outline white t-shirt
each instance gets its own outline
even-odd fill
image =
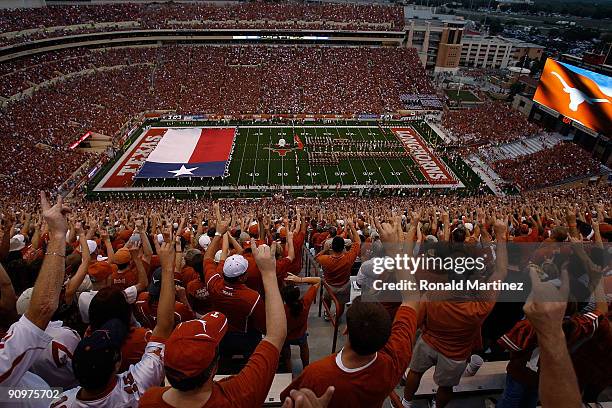
[[[38,376],[28,371],[33,363],[52,341],[52,337],[24,316],[12,325],[0,343],[0,387],[8,387],[16,389],[49,389],[48,385]],[[29,400],[22,400],[14,405],[29,407],[48,407],[50,401],[41,399],[31,399]]]
[[[117,408],[137,408],[140,397],[149,389],[154,386],[159,386],[164,378],[163,358],[164,344],[150,340],[146,347],[142,359],[136,364],[129,367],[127,371],[116,376],[115,384],[108,394],[101,398],[95,400],[89,401],[80,400],[77,396],[81,388],[80,386],[66,391],[57,399],[51,405],[52,408],[83,408],[87,407],[104,408],[108,407]]]
[[[63,325],[62,321],[53,321],[49,323],[45,332],[54,338],[44,351],[39,356],[29,370],[42,378],[52,387],[59,387],[63,389],[68,389],[77,386],[78,382],[75,377],[72,368],[72,356],[81,338],[77,332]]]

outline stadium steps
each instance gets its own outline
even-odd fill
[[[498,186],[498,184],[502,179],[485,163],[476,155],[472,154],[467,158],[467,162],[473,170],[486,184],[493,192],[497,196],[505,196],[505,194]]]

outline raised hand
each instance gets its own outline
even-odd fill
[[[50,204],[45,193],[41,191],[40,195],[42,214],[48,226],[50,234],[54,235],[58,237],[61,236],[64,240],[68,229],[67,214],[71,213],[71,209],[63,204],[63,199],[60,194],[58,196],[56,204],[52,206]]]
[[[381,241],[385,242],[394,243],[399,241],[399,237],[397,233],[397,229],[393,223],[382,222],[382,225],[376,216],[374,219],[376,227],[381,239]]]
[[[506,237],[507,228],[507,224],[505,220],[503,219],[496,219],[493,227],[495,233],[496,239],[505,239]]]
[[[258,267],[262,275],[267,274],[275,274],[276,268],[276,261],[275,257],[276,247],[276,243],[272,243],[272,248],[265,244],[261,245],[257,247],[254,239],[251,239],[250,242],[252,253]]]
[[[158,254],[162,268],[163,269],[169,269],[174,270],[175,258],[175,244],[172,242],[162,242],[159,247]]]
[[[528,299],[523,308],[526,315],[539,335],[547,336],[562,333],[562,321],[565,313],[569,291],[569,279],[567,270],[563,269],[561,273],[561,285],[559,289],[552,282],[542,282],[535,268],[530,268],[529,273],[532,284],[532,290]]]

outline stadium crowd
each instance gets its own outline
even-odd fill
[[[66,160],[56,161],[72,142],[90,130],[112,137],[133,116],[145,110],[174,110],[182,114],[207,112],[228,114],[251,113],[368,113],[401,108],[399,96],[407,90],[414,93],[433,93],[432,88],[414,50],[408,49],[280,47],[261,47],[255,46],[233,47],[208,47],[119,48],[104,51],[94,50],[72,50],[46,54],[2,65],[0,89],[15,92],[30,86],[34,83],[69,73],[97,67],[116,67],[110,70],[95,69],[45,87],[39,87],[32,95],[9,103],[0,117],[0,135],[5,142],[0,145],[0,167],[6,170],[0,180],[0,187],[5,195],[19,194],[60,184],[83,163],[83,157],[73,152],[66,152]],[[43,151],[51,155],[59,155],[42,157]],[[26,174],[35,174],[29,177],[20,177]]]
[[[541,131],[539,127],[532,123],[528,122],[524,115],[515,110],[507,104],[500,102],[488,102],[477,107],[469,109],[450,111],[444,116],[442,124],[451,136],[464,146],[471,145],[477,146],[482,145],[494,145],[536,135]]]
[[[290,345],[299,345],[304,369],[281,394],[286,407],[381,406],[409,367],[402,405],[410,408],[423,371],[436,365],[437,407],[447,405],[474,352],[482,354],[486,347],[510,350],[506,388],[498,403],[503,407],[535,407],[539,399],[544,407],[579,406],[581,398],[592,400],[612,381],[612,356],[608,352],[612,338],[604,292],[610,295],[611,263],[604,246],[612,237],[612,205],[609,185],[534,193],[513,197],[449,197],[440,196],[365,198],[226,200],[114,200],[103,202],[76,201],[51,205],[42,193],[40,210],[33,197],[3,202],[0,250],[0,308],[3,337],[0,349],[0,385],[7,387],[63,387],[53,406],[173,407],[186,406],[262,406],[279,365],[290,357]],[[525,303],[496,303],[496,292],[484,292],[485,300],[455,298],[435,302],[435,292],[401,292],[399,302],[353,301],[346,313],[347,338],[342,351],[312,363],[308,359],[308,311],[323,279],[325,302],[347,303],[352,272],[368,291],[367,279],[373,279],[371,257],[394,256],[393,245],[402,244],[405,254],[431,253],[433,242],[448,242],[481,252],[495,251],[483,279],[488,282],[530,276],[532,298]],[[518,244],[538,243],[540,257],[530,256],[530,267],[507,254]],[[322,277],[307,277],[305,244],[322,270]],[[540,358],[530,370],[521,365],[538,348]],[[216,382],[213,375],[228,372],[235,376]],[[239,369],[231,368],[236,354],[244,356]],[[399,268],[398,278],[412,280],[416,277]],[[564,242],[560,257],[546,255]],[[573,295],[568,304],[568,284]]]
[[[401,31],[404,25],[403,8],[394,6],[369,4],[303,4],[295,2],[278,3],[252,2],[218,5],[208,4],[170,3],[157,4],[138,4],[134,3],[66,6],[52,6],[30,9],[0,9],[0,44],[7,45],[22,42],[73,34],[158,28],[223,29],[255,28],[269,30],[287,29],[298,30],[320,30]]]
[[[492,167],[502,178],[515,184],[523,189],[535,189],[553,185],[577,177],[583,177],[593,174],[599,174],[600,163],[595,159],[589,153],[573,143],[561,143],[537,152],[512,159],[499,160],[493,163]]]

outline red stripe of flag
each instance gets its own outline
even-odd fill
[[[230,154],[235,131],[234,128],[203,128],[200,137],[189,160],[189,163],[199,163],[212,162],[227,161]]]

